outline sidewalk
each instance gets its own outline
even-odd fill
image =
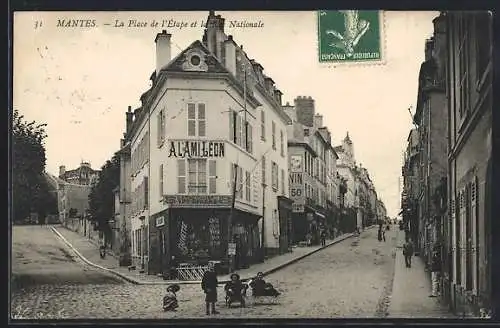
[[[396,251],[395,268],[392,295],[392,299],[389,308],[389,317],[396,318],[457,318],[440,303],[439,298],[429,297],[431,290],[430,274],[426,273],[424,264],[420,257],[413,256],[412,260],[412,264],[411,268],[406,268],[402,251],[402,246],[404,243],[404,231],[398,231],[398,238]]]
[[[129,271],[127,267],[119,267],[117,258],[111,255],[107,255],[105,259],[100,258],[97,246],[84,237],[77,233],[60,226],[52,226],[51,228],[55,234],[85,262],[90,265],[117,275],[134,284],[163,285],[175,283],[182,284],[199,284],[201,281],[179,281],[165,280],[161,277],[154,275],[141,274],[136,270]],[[349,233],[338,237],[333,240],[327,240],[326,246],[298,247],[293,248],[292,252],[270,258],[262,263],[253,264],[250,268],[237,271],[243,281],[255,276],[258,272],[262,272],[266,275],[276,271],[289,265],[324,248],[331,246],[353,236],[353,234]],[[218,278],[221,283],[229,281],[229,275],[225,275]],[[373,227],[369,227],[364,230],[372,228]]]

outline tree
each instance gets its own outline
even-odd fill
[[[114,155],[111,160],[109,160],[102,166],[97,183],[93,186],[89,195],[89,205],[90,219],[95,222],[98,230],[102,231],[109,237],[111,230],[108,221],[114,217],[114,194],[113,190],[120,184],[120,161],[118,156]]]
[[[18,111],[14,109],[12,120],[12,207],[13,214],[12,217],[15,222],[22,222],[29,217],[31,212],[37,212],[40,216],[44,216],[47,212],[46,202],[49,192],[48,186],[43,175],[45,169],[46,159],[44,140],[47,136],[45,130],[46,124],[38,124],[34,121],[27,123]]]

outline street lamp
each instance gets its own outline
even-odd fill
[[[144,257],[145,251],[144,253],[145,245],[145,216],[141,216],[140,218],[142,230],[142,236],[143,242],[142,242],[141,261],[141,270],[144,271],[145,269],[145,261]]]

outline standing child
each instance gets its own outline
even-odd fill
[[[201,286],[206,296],[205,300],[206,306],[206,315],[210,315],[210,309],[212,310],[211,314],[216,314],[220,313],[215,309],[215,304],[217,301],[217,290],[218,282],[216,274],[214,264],[209,262],[209,270],[205,272],[202,281]]]

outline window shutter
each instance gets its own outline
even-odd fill
[[[241,129],[241,118],[238,116],[236,116],[236,127],[235,125],[236,131],[236,135],[235,142],[236,144],[241,146],[241,134],[242,136]]]
[[[214,160],[209,160],[209,193],[212,194],[216,194],[216,185],[217,173],[216,166],[217,162]]]
[[[159,168],[159,193],[160,201],[163,196],[163,164],[161,164]]]
[[[157,116],[157,146],[160,146],[161,142],[161,110],[160,112]]]
[[[179,159],[181,160],[177,160],[177,164],[178,174],[177,172],[178,180],[178,193],[181,194],[185,194],[186,192],[186,161],[183,159]]]
[[[471,224],[471,231],[472,247],[471,251],[472,268],[472,280],[473,284],[472,286],[474,295],[477,295],[478,291],[479,264],[478,239],[478,226],[477,209],[478,199],[477,190],[478,192],[477,183],[477,177],[474,177],[470,187],[471,196],[470,198],[471,218],[470,216]]]
[[[149,188],[148,183],[149,179],[148,177],[144,177],[144,182],[143,186],[144,190],[144,208],[147,209],[149,204]]]
[[[204,103],[200,103],[199,105],[198,103],[198,118],[197,116],[198,124],[198,136],[206,136],[206,112],[205,105]]]
[[[229,137],[232,142],[235,142],[235,133],[234,116],[234,112],[233,110],[229,110],[228,114],[229,118]]]
[[[248,134],[247,145],[247,151],[250,153],[254,152],[253,151],[253,130],[252,125],[248,124],[247,129]]]

